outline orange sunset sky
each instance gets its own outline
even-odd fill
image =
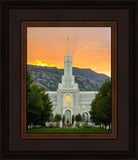
[[[27,64],[46,66],[51,67],[64,68],[64,57],[67,53],[67,44],[68,46],[67,39],[68,32],[70,36],[69,41],[69,50],[73,60],[73,67],[84,68],[89,68],[99,73],[103,73],[109,76],[111,76],[111,28],[109,27],[28,27],[27,30]]]

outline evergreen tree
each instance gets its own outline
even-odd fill
[[[63,115],[63,123],[65,123],[65,115]]]
[[[56,114],[54,119],[57,123],[58,122],[62,119],[60,114]]]
[[[96,97],[91,104],[91,111],[90,109],[91,120],[96,124],[104,124],[106,129],[106,127],[108,124],[110,128],[111,119],[112,115],[112,111],[111,96],[111,80],[107,79],[104,84],[100,87],[98,94],[96,94]]]
[[[74,122],[74,115],[72,115],[72,125]]]
[[[52,102],[51,102],[49,97],[48,94],[45,94],[46,91],[45,88],[37,86],[34,82],[34,81],[31,77],[31,75],[28,70],[27,73],[27,126],[32,124],[35,125],[44,125],[46,121],[48,121],[50,120],[50,116],[52,112]]]
[[[81,114],[78,114],[75,116],[75,120],[79,122],[83,119],[82,118]]]

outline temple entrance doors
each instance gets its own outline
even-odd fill
[[[71,120],[71,111],[70,110],[66,110],[65,113],[65,123],[68,123],[66,124],[71,123],[72,123]]]

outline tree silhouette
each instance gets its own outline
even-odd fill
[[[107,79],[104,84],[100,87],[98,94],[96,94],[96,97],[91,104],[91,111],[90,109],[91,120],[96,124],[104,124],[105,126],[105,130],[108,123],[109,127],[110,130],[110,126],[112,114],[111,95],[111,80]]]
[[[50,116],[52,112],[52,102],[51,102],[49,97],[48,94],[44,93],[46,92],[45,88],[37,86],[35,83],[35,81],[33,80],[29,71],[27,71],[27,129],[29,124],[30,126],[31,124],[36,125],[45,125],[45,122],[50,120]]]

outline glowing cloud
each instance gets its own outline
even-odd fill
[[[109,76],[111,75],[111,28],[109,27],[28,27],[27,32],[27,64],[43,66],[62,68],[64,68],[64,57],[67,53],[68,45],[68,37],[69,39],[69,47],[70,55],[72,56],[73,60],[73,67],[84,68],[89,68],[99,73],[103,73]],[[67,34],[70,33],[70,35]]]
[[[42,62],[43,61],[37,60],[33,62],[27,62],[27,64],[40,66],[47,66],[48,68],[48,65],[47,64]]]

